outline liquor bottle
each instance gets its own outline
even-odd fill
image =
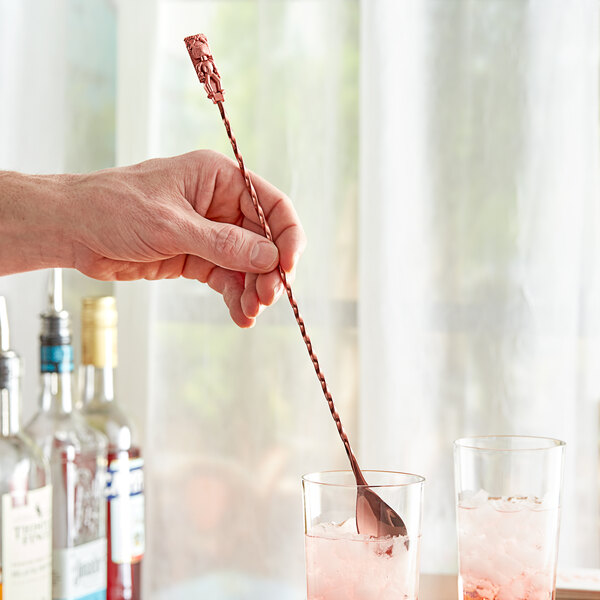
[[[9,348],[8,321],[5,298],[0,296],[0,529],[0,566],[1,570],[0,589],[0,599],[9,600],[51,600],[51,570],[52,548],[51,544],[52,492],[49,467],[39,448],[20,430],[20,397],[19,390],[21,363],[18,355]]]
[[[107,600],[140,600],[141,566],[145,545],[143,458],[130,421],[115,400],[114,385],[114,370],[117,365],[117,314],[115,298],[108,296],[83,299],[81,316],[82,346],[82,366],[84,370],[83,399],[82,413],[90,424],[108,437],[107,517],[108,547]]]
[[[41,347],[41,366],[42,388],[40,408],[26,429],[49,461],[53,486],[53,536],[52,596],[56,600],[106,600],[106,525],[104,493],[107,444],[106,439],[87,424],[82,416],[73,410],[72,389],[73,355],[69,314],[62,308],[62,273],[60,269],[52,269],[50,277],[49,306],[42,316]]]

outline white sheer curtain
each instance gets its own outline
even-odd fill
[[[34,48],[27,43],[29,34],[48,49],[50,64],[64,66],[64,48],[57,34],[65,15],[58,6],[56,11],[45,11],[40,7],[41,15],[47,17],[47,27],[37,20],[32,22],[28,19],[24,4],[1,0],[0,5],[0,169],[9,169],[31,171],[59,171],[64,169],[63,154],[61,142],[64,129],[63,90],[61,82],[65,72],[43,70],[37,78],[25,65],[32,64]],[[38,326],[34,315],[40,314],[43,304],[43,275],[39,273],[29,273],[0,280],[0,294],[6,295],[12,324],[12,345],[20,351],[30,376],[23,383],[23,396],[29,400],[24,407],[25,416],[31,415],[34,408],[37,382],[35,377],[36,349],[31,341],[36,339]],[[44,107],[37,105],[34,99],[43,95],[48,100]],[[53,138],[57,140],[58,147],[49,153]],[[58,84],[55,88],[50,84],[53,74]],[[54,118],[48,119],[49,113]]]
[[[294,199],[310,240],[293,286],[346,426],[363,466],[414,471],[427,477],[422,563],[424,572],[456,569],[452,477],[452,440],[464,434],[518,433],[559,436],[568,442],[561,565],[598,566],[597,495],[598,401],[600,397],[600,273],[598,173],[598,5],[594,0],[577,2],[478,0],[286,0],[63,0],[58,2],[0,0],[0,167],[39,172],[93,169],[206,147],[230,153],[218,112],[198,84],[181,39],[187,34],[206,32],[222,75],[228,111],[248,165],[276,183]],[[302,518],[299,478],[304,471],[346,467],[343,451],[288,305],[283,300],[247,332],[230,324],[222,300],[202,285],[187,280],[115,285],[120,313],[120,397],[138,423],[146,458],[148,522],[144,597],[148,599],[300,599],[304,597]],[[0,293],[8,293],[18,348],[28,361],[24,412],[29,415],[35,406],[38,314],[43,304],[43,273],[0,278]],[[114,289],[68,273],[67,304],[76,318],[80,295]],[[47,49],[42,71],[30,68],[39,54],[32,35]]]
[[[598,565],[597,470],[599,375],[599,249],[600,213],[598,171],[598,3],[582,1],[566,6],[559,1],[401,2],[378,0],[361,4],[361,129],[360,294],[361,450],[364,461],[381,467],[410,469],[427,476],[423,557],[423,570],[455,569],[451,441],[468,434],[517,433],[560,437],[568,442],[560,564]]]

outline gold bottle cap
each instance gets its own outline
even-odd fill
[[[96,367],[117,367],[117,314],[115,297],[110,296],[88,297],[82,299],[81,323],[82,327],[82,364],[87,365],[92,365]]]

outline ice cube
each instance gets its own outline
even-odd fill
[[[481,489],[477,491],[471,490],[466,490],[461,493],[459,499],[459,506],[466,508],[478,508],[482,506],[487,502],[489,495],[485,490]]]

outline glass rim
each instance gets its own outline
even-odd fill
[[[423,476],[412,473],[387,470],[367,469],[363,469],[362,473],[366,475],[370,473],[377,474],[392,475],[394,476],[399,475],[413,480],[399,483],[391,483],[367,485],[358,484],[354,481],[349,483],[341,483],[322,481],[317,481],[316,476],[322,475],[345,474],[354,475],[351,469],[337,469],[331,470],[317,471],[308,473],[301,476],[302,483],[307,483],[324,486],[340,488],[367,488],[371,489],[384,488],[396,488],[412,486],[418,484],[422,484],[427,480]]]
[[[472,436],[459,438],[453,442],[454,448],[461,448],[473,450],[478,450],[494,452],[532,452],[549,450],[566,446],[566,442],[556,438],[540,436],[524,435],[484,435],[480,436]],[[533,445],[528,447],[504,447],[487,445],[483,442],[491,442],[494,440],[510,440],[520,440],[535,441],[540,442],[538,446]]]

